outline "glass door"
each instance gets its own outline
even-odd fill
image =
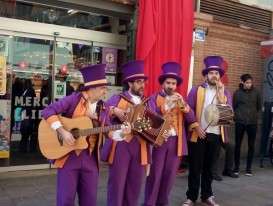
[[[55,37],[52,39],[44,39],[16,36],[13,39],[13,62],[11,79],[12,85],[11,108],[11,128],[10,149],[9,166],[49,164],[39,149],[38,138],[38,127],[42,117],[42,111],[50,102],[55,101],[78,90],[82,82],[82,77],[79,69],[87,65],[96,63],[98,60],[99,52],[95,52],[91,42],[77,42],[63,39],[59,40]]]
[[[45,90],[47,84],[51,81],[50,75],[53,67],[52,58],[54,41],[50,39],[33,38],[20,36],[13,36],[13,61],[11,81],[12,82],[11,115],[11,126],[10,157],[9,161],[11,166],[28,165],[43,164],[47,164],[46,160],[40,152],[38,144],[38,127],[42,117],[41,113],[43,108],[50,103],[50,94],[42,97],[41,94],[42,87]],[[50,87],[48,87],[47,94],[51,93]]]

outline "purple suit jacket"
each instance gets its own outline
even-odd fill
[[[197,95],[199,87],[201,88],[199,89],[205,89],[207,86],[208,85],[204,82],[197,86],[194,86],[190,91],[187,100],[187,102],[192,109],[195,113],[195,116],[198,112],[201,113],[201,108],[197,108],[197,101],[202,101],[200,100],[202,97]],[[229,90],[225,88],[224,92],[226,99],[226,104],[229,104],[232,108],[232,105],[231,96]],[[227,142],[228,141],[228,137],[226,127],[223,127],[224,131],[224,133],[222,137],[223,142]],[[193,131],[191,130],[189,130],[187,137],[189,141],[192,141]],[[199,119],[198,121],[200,121]]]
[[[159,95],[165,98],[166,96],[165,91],[164,93],[163,90],[159,92],[154,94],[150,97],[150,99],[148,103],[148,107],[153,110],[158,114],[163,116],[162,112],[161,111],[161,107],[165,107],[165,105],[157,105],[156,100],[157,100],[157,96]],[[194,113],[191,107],[188,113],[183,113],[183,117],[186,121],[188,125],[196,124],[197,120]],[[179,125],[179,127],[182,127],[182,134],[178,134],[178,135],[182,135],[182,139],[181,137],[183,147],[182,150],[182,155],[187,155],[188,153],[187,147],[186,136],[185,125],[183,124],[184,125]]]
[[[74,92],[70,95],[63,98],[47,106],[42,112],[42,116],[46,119],[54,115],[61,115],[68,118],[77,117],[81,116],[80,114],[76,114],[75,111],[76,107],[80,107],[81,109],[81,114],[85,113],[87,110],[86,106],[85,108],[85,103],[87,100],[87,94],[79,93]],[[99,123],[101,124],[103,120],[104,121],[105,121],[104,125],[111,125],[108,113],[109,111],[109,107],[105,103],[100,113]],[[56,161],[52,160],[48,161],[53,164]],[[106,136],[109,133],[105,133]],[[100,145],[98,145],[99,149]]]
[[[112,147],[114,143],[114,140],[110,139],[111,138],[106,138],[105,141],[104,145],[101,151],[101,160],[104,161],[108,161],[108,160],[111,150],[115,151]],[[106,104],[110,106],[117,106],[119,103],[122,97],[118,94],[113,94],[106,102]],[[111,124],[113,125],[122,124],[118,118],[116,117],[111,120]],[[148,163],[151,162],[151,157],[149,148],[147,146],[147,159]],[[122,94],[129,99],[132,99],[132,97],[129,93],[128,91],[124,91]],[[141,96],[141,99],[145,98],[143,97],[145,96]]]

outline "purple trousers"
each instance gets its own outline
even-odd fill
[[[143,178],[145,171],[145,167],[141,163],[141,159],[140,144],[138,139],[134,137],[129,143],[122,141],[117,143],[113,164],[109,165],[109,174],[107,190],[107,206],[137,206],[138,200],[140,195]]]
[[[177,148],[178,136],[170,136],[167,142],[164,142],[161,147],[154,147],[152,153],[152,162],[153,162],[151,166],[150,173],[146,180],[144,199],[142,206],[164,206],[168,205],[168,199],[173,183],[176,173],[180,163],[180,157],[177,156]]]
[[[95,150],[90,157],[89,153],[87,149],[85,151],[84,149],[78,157],[75,152],[71,152],[63,168],[58,168],[57,181],[57,206],[74,206],[75,202],[76,192],[78,195],[78,204],[81,206],[97,206],[97,196],[99,173],[97,159],[95,155],[92,155],[97,152]]]

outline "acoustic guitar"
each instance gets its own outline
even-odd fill
[[[62,138],[57,131],[53,130],[48,122],[44,119],[42,119],[39,125],[38,134],[38,138],[40,149],[42,153],[46,158],[51,159],[57,159],[65,155],[74,150],[79,149],[85,149],[88,147],[88,143],[86,137],[93,134],[97,134],[102,132],[106,132],[120,129],[122,124],[100,127],[93,128],[92,122],[90,118],[85,116],[70,119],[65,117],[59,116],[60,121],[63,126],[67,131],[71,132],[76,141],[75,145],[68,145]],[[133,130],[140,132],[143,130],[147,130],[151,125],[150,120],[143,120],[139,119],[133,123],[130,123]]]

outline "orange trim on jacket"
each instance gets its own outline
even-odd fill
[[[201,123],[201,116],[202,108],[204,103],[205,97],[205,90],[206,88],[199,86],[197,91],[196,104],[196,112],[195,110],[196,117],[199,123],[200,121]],[[193,129],[193,128],[197,126],[196,124],[193,124],[189,126],[189,130],[192,131],[193,131],[191,136],[190,139],[191,142],[197,142],[198,136],[197,132]],[[221,135],[223,143],[224,141],[225,143],[225,138],[224,127],[222,126],[220,126]],[[224,99],[220,100],[221,99],[216,99],[221,103],[225,103],[227,102],[227,98],[225,95]]]
[[[141,147],[141,163],[142,165],[146,165],[148,164],[147,149],[147,144],[145,140],[143,140],[140,136],[135,133],[132,136],[132,134],[127,136],[125,140],[128,144],[132,139],[134,137],[135,137],[139,140]],[[113,164],[116,147],[118,142],[113,140],[112,139],[113,143],[109,154],[108,161],[109,164]],[[132,104],[127,101],[123,98],[121,97],[119,102],[117,106],[116,107],[121,109],[123,110],[127,110]],[[108,135],[111,140],[113,137],[114,132],[108,132],[110,133]],[[112,107],[113,106],[109,107],[112,108]]]
[[[182,126],[184,122],[183,121],[183,111],[179,110],[181,111],[178,110],[178,135],[177,133],[178,139],[177,152],[177,156],[182,156],[182,147],[183,149],[182,140]],[[162,95],[157,95],[156,101],[157,107],[160,107],[161,111],[161,112],[163,115],[164,116],[168,115],[168,111],[165,110],[165,97],[161,96]],[[186,113],[190,112],[189,111],[189,106],[187,105],[184,111]]]

